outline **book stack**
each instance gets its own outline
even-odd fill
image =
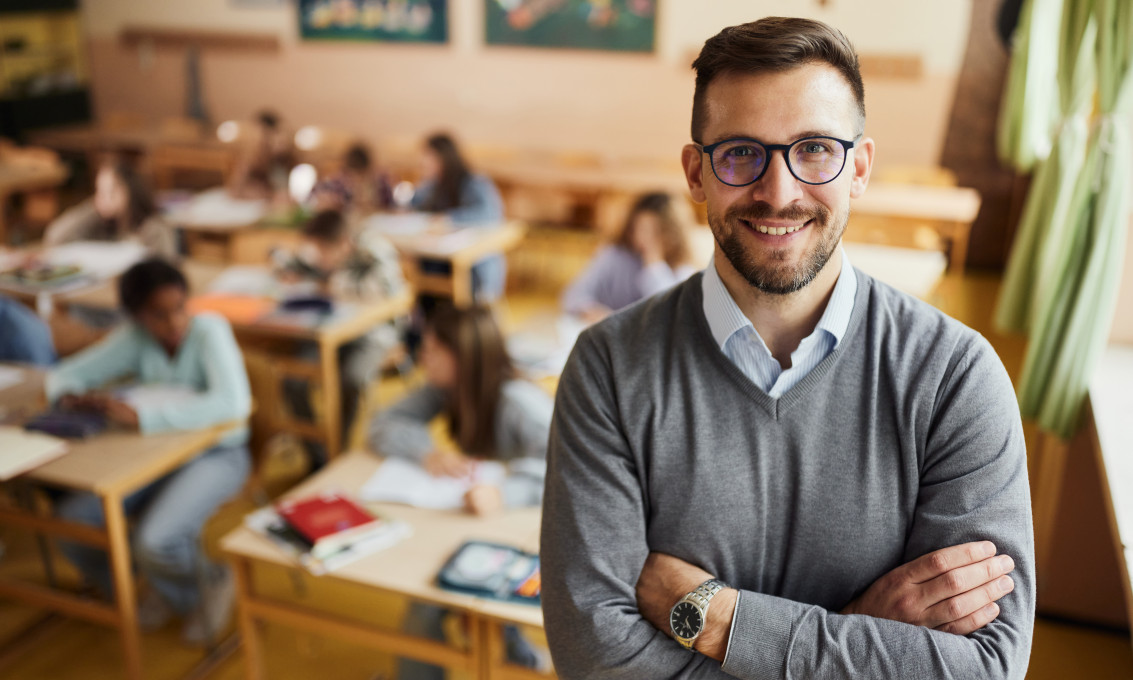
[[[318,575],[330,572],[357,559],[394,545],[412,532],[405,522],[375,515],[340,492],[328,492],[310,497],[284,501],[274,506],[261,509],[245,517],[245,525],[275,543],[313,574]]]

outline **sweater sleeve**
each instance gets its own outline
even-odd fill
[[[461,224],[495,222],[502,220],[504,216],[503,202],[498,190],[492,180],[485,176],[479,175],[473,175],[466,183],[461,193],[461,205],[448,211],[447,214],[454,223]]]
[[[906,562],[937,549],[977,540],[992,540],[1000,553],[1009,555],[1015,560],[1015,590],[999,601],[1001,612],[995,621],[966,637],[861,615],[843,616],[812,606],[746,591],[740,594],[724,670],[738,678],[796,677],[1009,678],[1022,680],[1027,670],[1033,630],[1035,603],[1034,548],[1024,441],[1019,411],[1009,377],[991,347],[982,338],[957,361],[939,392],[924,455],[919,497],[905,551]]]
[[[642,617],[636,607],[635,585],[649,551],[645,536],[646,521],[640,475],[623,435],[614,403],[609,366],[593,340],[592,329],[581,334],[564,371],[557,393],[548,446],[548,464],[541,533],[542,605],[547,636],[557,675],[564,680],[622,678],[724,678],[718,662],[688,652]]]
[[[1018,410],[1008,376],[986,342],[959,361],[941,388],[925,450],[920,496],[906,550],[908,561],[934,549],[985,538],[1016,560],[1016,590],[1002,599],[998,620],[966,637],[862,615],[843,616],[816,606],[749,591],[740,591],[725,664],[687,653],[643,619],[637,611],[634,588],[648,551],[642,495],[643,477],[628,452],[613,403],[608,366],[587,333],[582,336],[561,381],[552,428],[542,530],[543,604],[548,640],[561,678],[685,677],[792,678],[1023,678],[1027,668],[1034,616],[1033,542],[1023,440]]]
[[[192,322],[201,325],[202,336],[200,344],[195,346],[196,360],[203,364],[206,384],[205,389],[188,399],[171,403],[138,406],[139,429],[143,433],[199,429],[228,422],[242,421],[249,417],[251,409],[251,392],[242,354],[227,321],[219,317],[201,315]]]
[[[98,343],[59,363],[56,368],[47,374],[45,388],[48,400],[52,402],[67,394],[82,394],[101,387],[112,381],[138,374],[138,361],[142,348],[140,332],[133,324],[124,324],[113,331]]]
[[[382,456],[402,458],[420,462],[434,449],[434,443],[429,433],[429,422],[443,410],[443,392],[431,386],[425,386],[411,393],[389,408],[379,411],[370,424],[367,440],[369,449]]]

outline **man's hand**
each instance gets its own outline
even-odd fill
[[[470,476],[472,469],[472,461],[469,457],[459,453],[439,450],[427,455],[423,462],[423,466],[428,473],[435,477],[445,476],[452,477],[459,477]]]
[[[683,597],[713,576],[702,569],[673,556],[654,552],[648,556],[636,586],[638,609],[642,616],[659,630],[672,636],[669,618],[671,608]],[[696,641],[695,648],[704,655],[722,662],[725,656],[732,617],[738,593],[732,589],[723,589],[712,598],[703,631]]]
[[[1006,575],[1015,569],[1013,559],[1006,555],[995,556],[996,547],[985,540],[946,548],[925,555],[884,575],[844,609],[841,614],[862,614],[922,626],[960,635],[967,635],[985,626],[996,618],[1000,611],[996,601],[1014,589],[1013,579]]]
[[[125,402],[111,397],[104,401],[101,409],[107,419],[116,424],[126,428],[135,430],[139,428],[139,418],[137,413],[134,408]]]

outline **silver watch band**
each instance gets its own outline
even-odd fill
[[[729,586],[717,579],[713,578],[706,581],[685,596],[681,601],[689,601],[701,608],[703,619],[701,631],[706,623],[708,611],[712,598],[719,592]],[[695,641],[701,636],[699,631],[694,637],[689,639],[677,638],[678,642],[688,650],[695,651]]]

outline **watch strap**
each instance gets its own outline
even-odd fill
[[[713,577],[701,584],[678,602],[690,602],[696,605],[701,611],[702,616],[701,631],[691,638],[676,638],[679,643],[690,651],[695,651],[694,646],[707,622],[707,615],[712,598],[719,592],[728,587],[725,583]]]

